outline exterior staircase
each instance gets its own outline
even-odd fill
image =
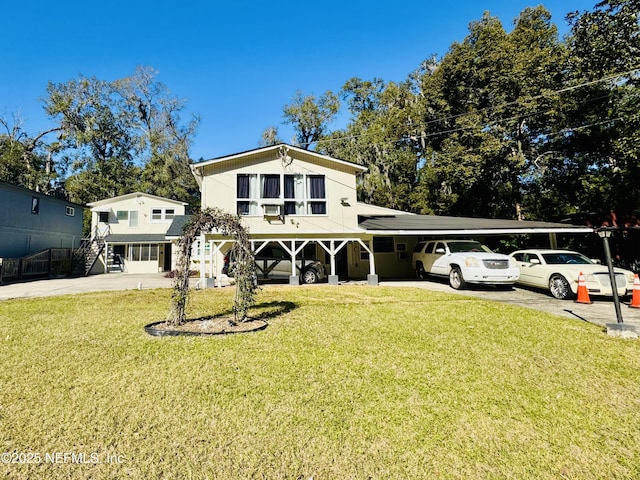
[[[95,264],[105,247],[105,242],[103,237],[95,236],[91,238],[83,240],[79,248],[74,252],[73,259],[74,268],[71,276],[87,276]]]

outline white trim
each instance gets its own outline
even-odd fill
[[[92,207],[92,211],[99,211],[93,208],[100,208],[101,206],[115,202],[132,198],[140,197],[151,200],[167,202],[172,204],[185,206],[189,203],[174,200],[167,198],[157,196],[140,192],[135,192],[123,195],[93,202],[87,203],[87,206]]]
[[[352,168],[363,173],[369,170],[368,168],[354,163],[338,159],[311,151],[302,149],[301,148],[286,144],[278,144],[276,145],[239,153],[228,156],[215,158],[210,160],[190,165],[192,170],[196,170],[206,166],[218,164],[242,158],[247,158],[251,156],[261,154],[273,150],[277,150],[283,146],[287,147],[290,151],[294,151],[299,154],[312,156],[327,161]]]

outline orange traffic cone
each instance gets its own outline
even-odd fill
[[[638,274],[635,274],[634,277],[632,296],[631,302],[629,306],[633,308],[640,308],[640,280]]]
[[[589,304],[591,303],[586,285],[586,281],[584,276],[582,272],[580,272],[578,280],[578,284],[577,297],[575,302],[580,303],[585,303]]]

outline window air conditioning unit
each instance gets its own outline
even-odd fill
[[[273,216],[277,216],[281,215],[281,205],[273,204],[264,204],[263,207],[264,215]]]
[[[262,204],[263,209],[264,219],[271,223],[274,221],[279,221],[284,223],[283,205],[277,204]]]

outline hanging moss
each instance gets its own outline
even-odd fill
[[[178,243],[179,253],[170,309],[167,321],[174,326],[182,325],[186,320],[186,310],[189,294],[189,270],[193,245],[203,232],[215,231],[221,235],[230,237],[235,241],[230,252],[236,263],[235,277],[236,281],[236,289],[233,308],[235,322],[243,322],[247,320],[248,309],[254,304],[257,287],[254,258],[251,249],[247,229],[243,226],[239,217],[218,209],[207,208],[192,217],[183,229],[183,234]]]

